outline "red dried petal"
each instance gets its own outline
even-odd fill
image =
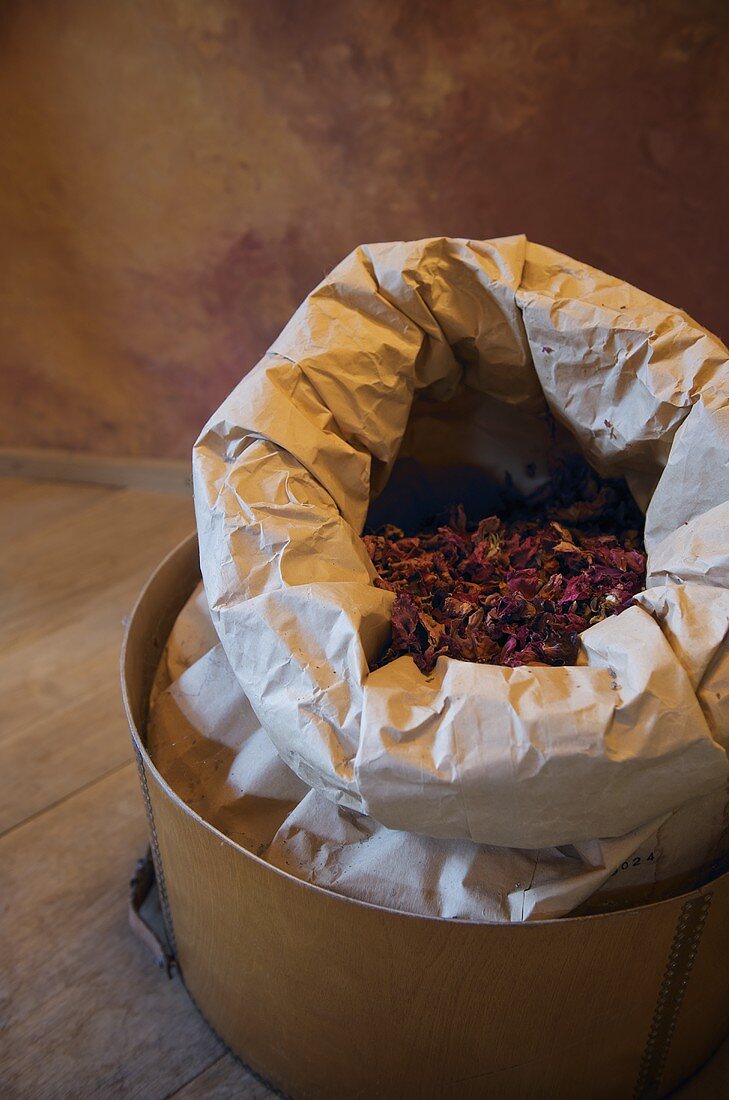
[[[572,463],[555,470],[549,487],[531,495],[532,514],[522,509],[507,519],[491,515],[471,525],[461,504],[450,508],[450,522],[409,537],[393,525],[364,536],[363,542],[379,574],[374,583],[396,593],[392,614],[392,641],[380,664],[409,653],[422,671],[430,672],[441,654],[459,659],[512,666],[527,664],[569,665],[576,660],[579,633],[593,623],[628,607],[645,579],[645,558],[638,534],[641,519],[626,489],[613,482],[600,482],[588,466]]]

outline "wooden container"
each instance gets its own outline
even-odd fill
[[[729,1029],[729,873],[694,891],[656,904],[611,913],[516,925],[478,924],[413,916],[343,898],[290,876],[235,845],[183,804],[153,766],[144,746],[149,688],[169,631],[199,577],[196,539],[192,535],[166,558],[143,591],[129,622],[122,658],[123,691],[149,817],[152,849],[168,932],[187,990],[209,1023],[235,1053],[267,1081],[296,1100],[464,1100],[481,1097],[558,1100],[664,1096],[693,1072],[718,1046]]]

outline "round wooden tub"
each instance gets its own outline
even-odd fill
[[[349,900],[287,875],[231,842],[182,803],[154,767],[145,749],[147,706],[152,680],[172,623],[200,577],[194,534],[167,556],[143,591],[129,621],[122,656],[123,692],[149,818],[153,856],[168,933],[186,988],[210,1024],[235,1053],[273,1086],[297,1100],[466,1100],[481,1097],[557,1100],[664,1096],[695,1070],[721,1042],[729,1028],[729,873],[671,900],[617,912],[519,925],[478,924],[413,916]]]

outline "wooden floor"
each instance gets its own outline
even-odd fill
[[[227,1053],[194,1009],[177,977],[168,982],[128,931],[126,916],[127,884],[136,859],[146,847],[146,824],[119,695],[117,664],[123,623],[146,576],[167,550],[193,528],[190,501],[177,495],[0,478],[0,953],[0,1096],[3,1100],[138,1097],[142,1100],[234,1100],[260,1100],[273,1095]],[[707,1100],[729,1095],[729,1044],[680,1093],[682,1100]]]
[[[228,1055],[191,1004],[178,978],[168,982],[128,931],[126,911],[128,878],[146,845],[146,823],[118,687],[118,657],[124,619],[150,570],[194,525],[191,502],[178,495],[0,478],[0,963],[0,1096],[3,1100],[138,1097],[142,1100],[217,1098],[260,1100],[273,1095]]]

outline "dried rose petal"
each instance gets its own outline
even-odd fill
[[[554,469],[551,482],[505,517],[489,516],[470,524],[461,504],[451,507],[449,523],[439,523],[412,537],[391,524],[362,538],[377,572],[377,586],[394,592],[391,644],[378,665],[408,653],[423,672],[431,672],[440,654],[471,661],[515,667],[524,664],[566,665],[576,661],[581,630],[627,608],[645,581],[645,556],[639,534],[641,516],[623,483],[599,480],[586,464],[573,461]]]

